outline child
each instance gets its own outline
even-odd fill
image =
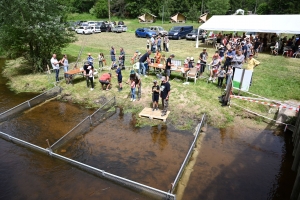
[[[157,85],[157,81],[155,79],[153,82],[154,85],[152,87],[152,93],[153,109],[152,108],[153,112],[156,108],[157,111],[158,109],[159,93],[160,89],[159,85]]]
[[[135,80],[133,79],[130,80],[131,94],[131,101],[135,101],[136,100],[135,97],[135,87],[136,89]]]
[[[226,74],[226,70],[225,72],[224,67],[221,67],[221,70],[220,68],[217,74],[218,76],[218,85],[217,85],[220,89],[222,87],[224,78]]]
[[[90,88],[91,91],[94,90],[93,77],[93,71],[91,66],[87,66],[89,67],[87,69],[90,71],[88,72],[90,73],[86,74],[87,78],[87,87],[89,87],[89,82],[91,82],[91,90]]]
[[[119,86],[118,92],[119,90],[119,92],[122,91],[122,75],[121,71],[122,67],[121,64],[120,64],[116,71],[116,75],[118,80]]]

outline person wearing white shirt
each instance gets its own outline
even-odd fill
[[[60,63],[56,58],[56,54],[53,54],[53,55],[50,61],[51,61],[52,68],[55,70],[56,76],[56,82],[59,82],[59,63]]]

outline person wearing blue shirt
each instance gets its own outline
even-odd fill
[[[146,74],[146,68],[144,62],[148,61],[146,62],[150,63],[150,57],[149,57],[151,54],[151,50],[149,50],[139,59],[140,67],[139,74],[143,74],[146,78],[147,77]]]
[[[118,80],[119,88],[119,92],[122,91],[122,75],[121,68],[122,68],[121,64],[120,64],[116,71],[116,75]]]
[[[159,36],[157,40],[157,48],[159,51],[160,53],[161,51],[161,37]]]
[[[87,61],[88,61],[90,66],[93,66],[93,62],[94,58],[92,57],[90,53],[88,53]]]

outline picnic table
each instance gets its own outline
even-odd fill
[[[171,71],[176,72],[182,73],[185,78],[186,73],[190,70],[190,69],[186,67],[178,66],[173,66],[172,68],[171,66]],[[160,69],[161,69],[165,70],[165,66],[157,63],[152,63],[150,64],[149,65],[149,69],[148,73],[150,71],[150,67],[153,67],[155,73],[155,70]]]
[[[67,82],[70,83],[70,81],[73,85],[73,81],[76,75],[81,74],[84,78],[84,73],[83,75],[84,69],[82,68],[77,68],[70,70],[64,73],[67,75]]]

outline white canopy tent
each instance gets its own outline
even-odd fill
[[[296,23],[300,21],[300,15],[214,15],[197,29],[199,34],[200,29],[206,30],[217,31],[236,31],[251,32],[274,33],[281,34],[279,33],[296,34],[300,34],[300,26]],[[196,43],[196,48],[198,48],[198,39]]]

